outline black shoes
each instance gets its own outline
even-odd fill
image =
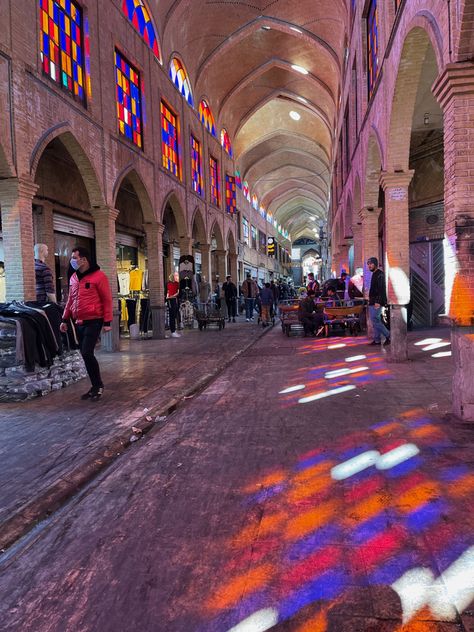
[[[103,393],[103,387],[101,387],[97,389],[92,388],[86,393],[81,396],[81,400],[85,400],[98,401],[101,397]]]
[[[232,321],[234,324],[236,322],[235,318],[233,318]]]
[[[374,340],[372,342],[368,343],[368,346],[373,346],[380,345],[380,342],[378,342]]]
[[[390,338],[386,338],[388,339],[384,339],[386,340],[384,341],[383,346],[389,346],[391,342]]]

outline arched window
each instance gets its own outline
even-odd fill
[[[206,100],[202,99],[199,105],[199,117],[201,122],[209,132],[212,136],[216,137],[216,130],[214,118],[211,110]]]
[[[180,60],[175,57],[171,60],[170,66],[169,75],[174,84],[181,94],[186,100],[191,107],[194,107],[194,103],[189,80],[186,70]]]
[[[235,180],[236,186],[240,189],[242,189],[242,185],[241,176],[240,172],[237,169],[235,172]]]
[[[162,62],[161,53],[158,40],[152,20],[149,11],[142,0],[123,0],[122,5],[122,10],[124,14],[143,38],[146,43],[153,52],[158,61]]]
[[[256,194],[253,194],[252,197],[252,207],[256,210],[260,209],[259,208],[259,204],[258,199]]]
[[[84,58],[83,35],[83,22],[81,9],[71,0],[67,3],[49,2],[42,0],[40,4],[40,48],[41,60],[44,73],[83,104],[85,100],[84,85]]]
[[[140,80],[140,76],[137,70],[123,57],[119,51],[115,50],[116,84],[116,102],[119,131],[136,145],[141,148],[143,147],[141,105],[142,101]]]
[[[226,174],[226,212],[232,215],[236,213],[236,190],[235,177],[230,175],[231,174]]]
[[[232,157],[233,155],[232,148],[229,136],[227,131],[223,128],[221,132],[221,144],[224,149],[229,156]]]
[[[379,26],[377,0],[371,0],[368,8],[367,21],[367,46],[368,68],[368,81],[369,99],[372,95],[379,72],[379,61],[378,57],[379,53],[379,39],[378,24]]]
[[[244,181],[243,184],[243,189],[242,187],[244,197],[250,202],[251,198],[250,193],[248,181]]]

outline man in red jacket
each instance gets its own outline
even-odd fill
[[[70,263],[75,272],[71,277],[68,299],[62,317],[61,331],[65,333],[67,329],[67,321],[72,318],[76,326],[81,353],[92,385],[90,390],[81,397],[80,399],[98,401],[102,395],[104,386],[101,378],[99,365],[94,353],[95,347],[100,335],[102,328],[106,331],[110,331],[113,317],[112,312],[112,298],[111,289],[107,277],[96,264],[92,263],[90,254],[86,248],[78,246],[73,249],[72,256]]]

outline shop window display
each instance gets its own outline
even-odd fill
[[[151,316],[148,283],[148,272],[145,252],[137,247],[118,243],[116,250],[119,310],[120,314],[120,330],[123,335],[136,335],[146,336],[150,328],[150,320]]]

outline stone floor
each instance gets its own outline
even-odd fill
[[[465,632],[474,630],[474,520],[472,498],[474,489],[472,428],[449,416],[452,367],[446,330],[410,333],[410,362],[391,365],[383,348],[368,347],[364,338],[305,339],[284,337],[277,327],[248,348],[201,392],[171,415],[164,426],[133,446],[47,522],[0,558],[0,628],[13,632],[262,632],[266,630],[301,632]],[[123,402],[135,398],[133,382],[124,389],[119,375],[138,361],[136,354],[121,368],[114,366],[116,379],[109,389],[124,420]],[[58,404],[49,410],[53,422],[69,404]],[[140,392],[140,407],[148,404]],[[193,362],[201,364],[201,352]]]

